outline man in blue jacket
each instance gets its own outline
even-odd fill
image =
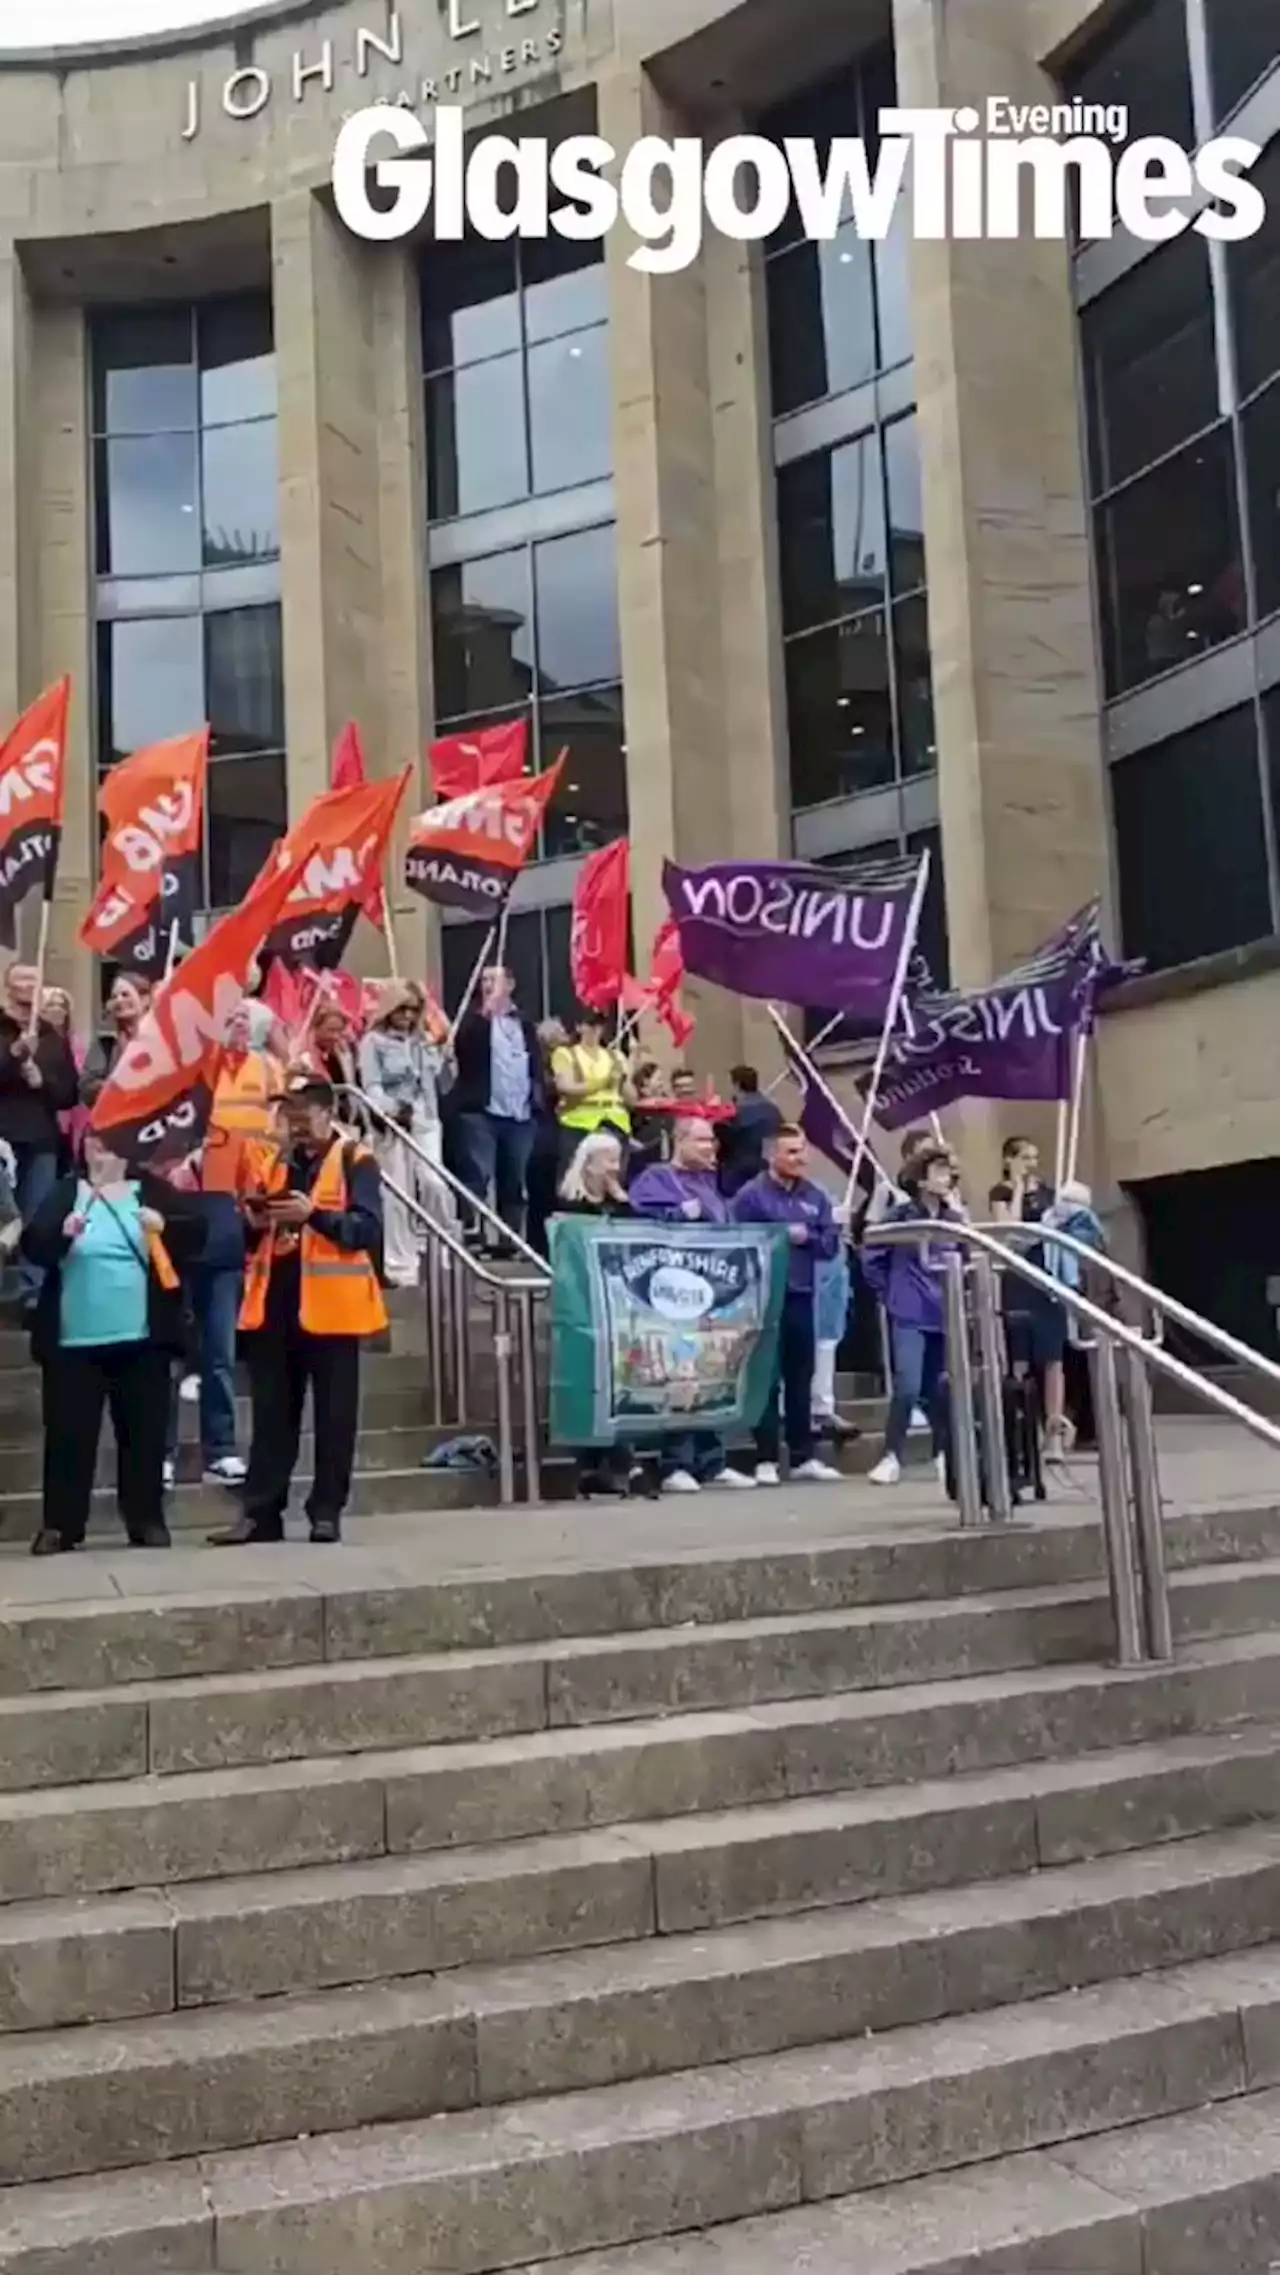
[[[730,1206],[734,1222],[785,1226],[791,1245],[787,1288],[779,1334],[777,1368],[773,1390],[756,1434],[758,1486],[778,1485],[781,1441],[779,1403],[782,1408],[791,1480],[838,1482],[840,1472],[817,1458],[812,1426],[812,1389],[815,1359],[815,1265],[836,1255],[840,1239],[828,1194],[807,1176],[808,1148],[804,1133],[795,1125],[783,1124],[772,1144],[769,1165],[736,1194]]]
[[[631,1184],[628,1195],[633,1213],[639,1217],[691,1224],[722,1225],[729,1223],[729,1207],[720,1190],[716,1170],[717,1147],[715,1131],[707,1120],[694,1116],[676,1120],[671,1162],[647,1167]],[[662,1464],[662,1491],[671,1495],[692,1493],[708,1486],[742,1489],[755,1487],[756,1479],[726,1464],[725,1443],[717,1433],[701,1431],[665,1441]]]

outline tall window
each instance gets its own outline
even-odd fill
[[[245,295],[197,304],[100,313],[92,324],[98,719],[97,761],[100,772],[145,744],[193,730],[208,720],[212,730],[203,859],[204,908],[230,907],[243,897],[287,819],[277,497],[276,384],[270,302],[266,295]]]
[[[527,1006],[567,1006],[569,913],[573,876],[562,864],[626,832],[626,767],[616,575],[606,277],[600,243],[578,244],[551,234],[545,242],[427,244],[419,268],[426,395],[428,533],[437,733],[448,734],[522,715],[530,721],[531,768],[540,771],[568,751],[561,787],[547,817],[536,859],[522,881],[507,938]],[[471,926],[445,919],[445,986],[459,995],[479,945]]]

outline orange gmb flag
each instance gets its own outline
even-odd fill
[[[12,949],[16,944],[15,911],[30,890],[38,884],[46,901],[51,899],[58,858],[64,806],[66,740],[71,683],[66,676],[29,706],[0,745],[0,945]]]
[[[207,1127],[229,1021],[243,997],[247,976],[261,944],[304,875],[312,847],[304,841],[285,861],[264,872],[240,907],[227,913],[159,988],[134,1038],[119,1056],[92,1109],[91,1125],[111,1149],[134,1163],[180,1158],[199,1144]]]
[[[482,916],[499,916],[512,886],[535,845],[545,810],[558,784],[568,753],[562,750],[554,765],[541,775],[499,783],[434,808],[413,821],[405,863],[405,882],[427,900]]]
[[[199,902],[199,853],[202,834],[209,730],[205,729],[142,749],[115,765],[102,782],[98,804],[106,825],[99,890],[78,934],[83,945],[127,970],[152,979],[165,968],[172,931],[189,943],[194,912]]]
[[[514,720],[437,739],[430,746],[429,757],[433,789],[438,800],[446,803],[522,777],[526,767],[529,725],[527,715]]]
[[[367,906],[371,886],[380,885],[383,862],[396,814],[413,770],[408,766],[398,776],[329,791],[315,800],[282,842],[274,857],[277,864],[292,865],[298,845],[308,847],[308,858],[289,895],[286,908],[264,943],[264,953],[291,965],[331,971],[340,963],[362,906]]]
[[[364,786],[368,777],[362,740],[357,724],[353,720],[344,727],[335,744],[331,762],[330,786],[332,790],[358,789]],[[372,879],[363,907],[371,923],[381,929],[386,921],[386,903],[380,867]]]

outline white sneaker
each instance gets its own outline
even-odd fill
[[[176,1481],[176,1461],[171,1458],[166,1458],[163,1463],[162,1475],[164,1488],[169,1489],[174,1488]]]
[[[760,1480],[757,1476],[745,1473],[727,1466],[706,1481],[709,1489],[724,1488],[731,1490],[755,1489]]]
[[[946,1458],[944,1454],[940,1454],[935,1457],[934,1468],[938,1481],[945,1486],[946,1480]]]
[[[911,1434],[919,1434],[930,1430],[931,1426],[930,1420],[923,1408],[917,1405],[912,1411],[909,1424],[909,1430]]]
[[[895,1454],[887,1454],[867,1473],[869,1483],[882,1486],[891,1486],[899,1483],[901,1476],[901,1463]]]
[[[664,1495],[682,1495],[698,1493],[701,1489],[697,1480],[686,1470],[680,1469],[667,1476],[662,1482],[661,1490]]]
[[[241,1457],[233,1454],[221,1458],[206,1466],[203,1473],[205,1481],[220,1484],[229,1488],[237,1488],[245,1482],[247,1475],[247,1465]]]
[[[842,1472],[817,1457],[813,1457],[791,1470],[790,1475],[792,1481],[827,1483],[842,1481]]]
[[[182,1377],[179,1389],[179,1397],[184,1403],[194,1404],[199,1402],[201,1386],[201,1377],[195,1373],[188,1373]]]
[[[757,1463],[755,1474],[755,1483],[757,1487],[776,1487],[780,1485],[780,1472],[776,1462],[761,1461]]]

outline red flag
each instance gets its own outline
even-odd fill
[[[562,750],[552,768],[540,775],[503,782],[431,809],[413,822],[405,862],[405,880],[411,889],[435,903],[497,918],[537,839],[544,812],[558,783],[568,753]]]
[[[617,1003],[627,976],[629,890],[629,843],[624,837],[590,855],[579,873],[574,894],[570,944],[570,965],[574,989],[580,1004],[603,1012]]]
[[[348,722],[339,735],[332,754],[330,786],[333,791],[356,789],[366,786],[367,774],[364,751],[359,729],[355,722]],[[380,864],[370,881],[370,886],[362,905],[371,923],[381,930],[386,926],[386,905]]]
[[[188,940],[199,896],[198,859],[202,834],[209,730],[205,729],[139,750],[112,767],[100,786],[98,804],[107,828],[101,859],[101,879],[97,895],[80,929],[79,939],[94,953],[153,980],[163,972],[174,927]]]
[[[624,974],[618,1005],[628,1018],[638,1017],[651,1007],[650,993],[635,975],[629,972]]]
[[[667,918],[655,936],[651,956],[649,990],[656,1006],[677,994],[683,983],[685,971],[678,926],[673,918]]]
[[[266,941],[266,952],[291,964],[333,969],[343,956],[361,906],[367,905],[370,882],[378,878],[398,807],[413,769],[406,767],[400,775],[351,788],[332,790],[314,800],[273,856],[277,865],[293,865],[297,845],[307,846],[307,862],[290,895],[287,910]]]
[[[307,1004],[299,973],[277,958],[272,960],[262,986],[260,1000],[271,1009],[287,1036],[293,1037],[301,1033],[307,1016]]]
[[[66,676],[29,706],[0,745],[0,944],[11,949],[16,945],[15,911],[29,890],[38,884],[46,901],[52,900],[64,810],[66,741],[71,682]]]
[[[520,778],[526,769],[529,721],[525,715],[514,720],[437,739],[430,747],[430,768],[434,793],[439,802],[446,803]]]
[[[312,848],[303,841],[286,861],[264,871],[244,902],[224,916],[157,991],[137,1033],[118,1057],[93,1107],[90,1124],[113,1150],[133,1162],[181,1158],[198,1146],[206,1128],[222,1056],[227,1025],[244,994],[247,977],[261,943],[305,875]]]

